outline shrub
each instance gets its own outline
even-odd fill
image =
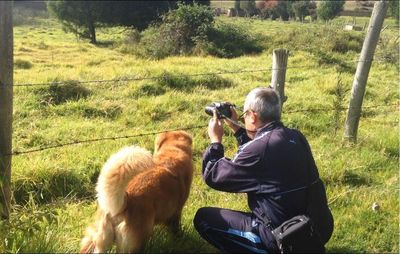
[[[343,53],[350,51],[360,52],[362,47],[363,42],[363,38],[361,36],[343,31],[344,32],[337,33],[337,36],[332,35],[330,41],[329,39],[330,44],[328,44],[329,48],[333,51]]]
[[[178,55],[191,54],[196,42],[196,41],[205,39],[207,31],[211,28],[214,21],[213,13],[209,7],[196,4],[190,5],[179,4],[177,9],[170,12],[163,16],[162,23],[158,25],[154,25],[142,33],[142,39],[139,44],[139,48],[136,53],[141,56],[146,56],[158,59],[172,55]]]
[[[208,43],[204,45],[207,53],[215,56],[228,58],[237,57],[245,54],[254,53],[260,53],[263,49],[261,44],[256,35],[250,33],[243,27],[237,25],[226,23],[218,23],[215,27],[209,30],[208,37]]]
[[[124,52],[132,52],[138,56],[159,59],[174,55],[208,54],[220,57],[235,57],[250,53],[260,53],[263,49],[256,36],[250,33],[243,27],[221,22],[215,25],[213,13],[208,7],[195,4],[193,5],[179,5],[179,8],[170,12],[164,16],[162,25],[154,25],[143,32],[140,37],[140,42],[136,44],[136,47],[130,46],[122,46],[121,50]]]
[[[399,61],[400,57],[399,52],[399,43],[395,38],[391,38],[388,36],[383,35],[381,39],[379,41],[377,49],[377,52],[384,61],[389,63],[396,64],[397,68],[399,68]]]
[[[129,47],[135,55],[142,57],[146,57],[154,59],[161,59],[171,55],[176,55],[180,53],[180,51],[176,44],[175,47],[175,42],[173,37],[163,37],[162,34],[164,34],[161,27],[153,26],[145,30],[142,34],[142,38],[139,44],[135,47]]]

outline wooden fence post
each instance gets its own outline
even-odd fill
[[[281,105],[283,108],[283,104],[287,99],[287,98],[284,93],[285,79],[287,64],[289,52],[287,49],[277,49],[273,50],[273,56],[272,73],[271,84],[272,88],[279,94],[281,101]]]
[[[8,219],[10,211],[10,202],[11,192],[10,188],[11,170],[12,134],[12,127],[13,81],[13,36],[12,13],[12,1],[0,1],[0,215],[2,219]]]
[[[362,104],[369,72],[378,40],[388,6],[388,2],[382,0],[378,2],[375,2],[369,25],[368,31],[364,41],[358,64],[353,83],[352,91],[345,126],[345,136],[344,138],[353,143],[355,143],[357,139],[357,133],[361,111]]]

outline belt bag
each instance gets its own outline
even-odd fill
[[[311,220],[308,216],[304,215],[300,215],[292,218],[284,222],[278,227],[272,231],[272,233],[276,239],[277,245],[281,253],[324,253],[325,249],[318,235],[314,230]]]

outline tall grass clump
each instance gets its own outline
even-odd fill
[[[336,85],[332,92],[334,96],[332,104],[333,108],[333,115],[332,124],[334,131],[335,136],[336,134],[339,129],[342,122],[341,114],[343,110],[344,102],[345,97],[348,91],[345,87],[339,72]]]

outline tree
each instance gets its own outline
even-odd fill
[[[239,10],[241,6],[240,1],[241,0],[235,0],[234,7],[236,10]]]
[[[176,9],[178,1],[165,1],[161,0],[157,1],[64,1],[48,1],[49,8],[62,23],[65,31],[75,32],[73,33],[84,38],[89,38],[91,43],[96,43],[96,27],[108,26],[112,25],[131,26],[139,30],[144,30],[153,22],[161,20],[161,15],[167,12],[171,9]],[[209,5],[209,0],[198,1],[194,0],[186,0],[182,3],[189,4],[197,3],[203,5]]]
[[[343,9],[344,3],[345,5],[345,0],[337,0],[333,1],[321,1],[317,7],[317,12],[318,18],[320,18],[323,20],[329,20],[339,15],[339,14]]]
[[[35,10],[42,11],[46,11],[47,9],[46,2],[43,0],[30,1],[14,0],[14,8],[23,8]]]
[[[240,3],[240,8],[246,11],[247,15],[251,16],[255,14],[256,14],[256,5],[255,0],[242,0]]]
[[[166,1],[160,0],[158,1],[104,1],[102,5],[106,5],[107,15],[105,16],[103,21],[108,24],[117,25],[128,26],[132,26],[139,30],[144,30],[153,22],[162,20],[161,16],[169,11],[173,9],[177,9],[180,3],[187,5],[193,5],[195,4],[203,6],[210,6],[210,0],[172,0]]]
[[[197,3],[195,4],[201,5],[210,6],[210,0],[184,0],[183,3],[188,4],[192,4]]]
[[[153,22],[161,20],[161,15],[167,12],[171,9],[177,9],[177,1],[98,1],[102,6],[104,14],[100,20],[103,24],[112,25],[117,25],[133,27],[141,31],[145,29]],[[188,2],[194,2],[192,1],[185,1]]]
[[[96,35],[95,28],[99,25],[101,17],[102,17],[104,8],[103,7],[102,2],[84,1],[67,1],[48,1],[48,7],[62,23],[64,30],[73,32],[77,35],[81,36],[84,38],[89,38],[91,43],[96,43]]]
[[[297,1],[292,3],[291,7],[294,13],[295,17],[301,21],[303,21],[305,16],[309,15],[309,12],[310,0],[306,1]]]
[[[388,12],[396,21],[396,24],[399,24],[399,1],[397,0],[393,1],[389,1]]]
[[[290,18],[294,16],[291,6],[294,1],[292,0],[266,0],[264,6],[264,8],[268,10],[268,16],[269,16],[273,19],[275,19],[279,17],[283,20],[286,21]]]

